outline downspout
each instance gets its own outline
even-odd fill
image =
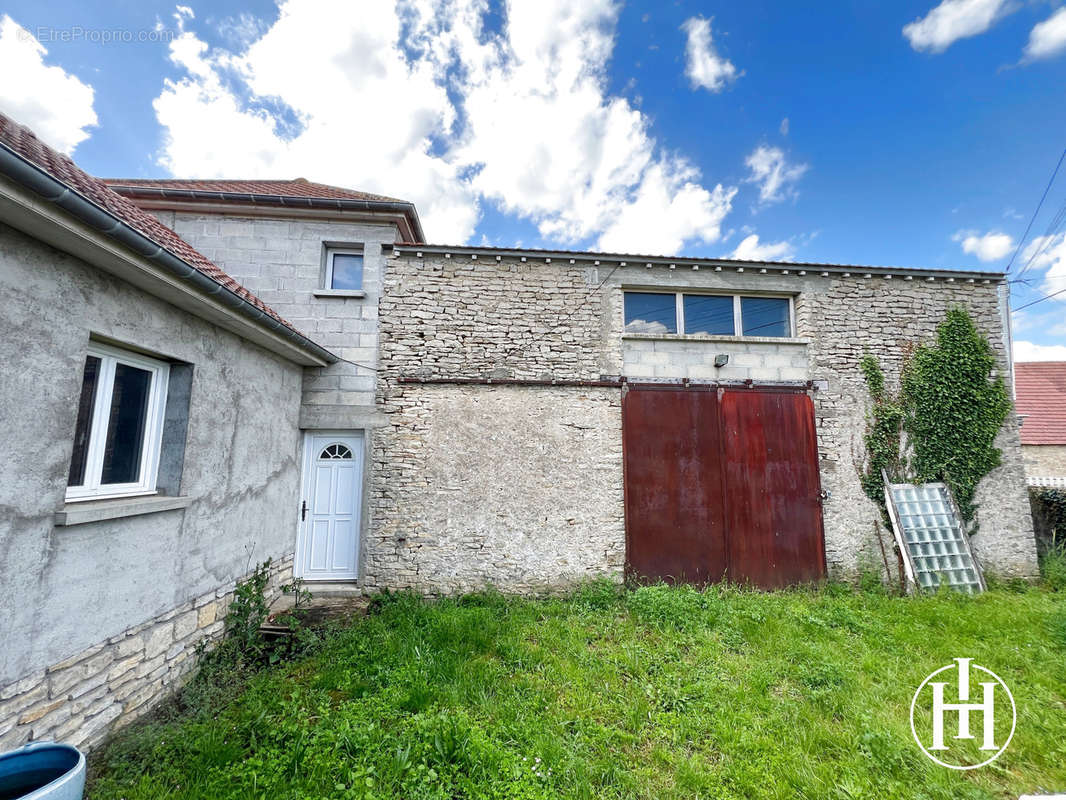
[[[210,295],[239,315],[261,327],[265,327],[288,342],[328,363],[337,363],[338,357],[326,349],[267,314],[252,303],[193,267],[160,245],[21,156],[6,145],[0,142],[0,172],[22,186],[34,192],[96,230],[112,238],[203,294]]]
[[[1001,283],[1000,298],[1000,305],[1006,352],[1008,372],[1008,381],[1010,388],[1012,402],[1016,401],[1015,378],[1013,351],[1013,343],[1012,320],[1009,282],[1005,280]]]

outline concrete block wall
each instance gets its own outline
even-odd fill
[[[378,356],[378,308],[385,264],[381,244],[395,242],[397,233],[395,225],[329,220],[292,219],[166,211],[155,212],[158,218],[315,341],[348,361],[376,368]],[[374,407],[375,372],[343,361],[323,368],[309,368],[305,377],[303,400],[311,427],[332,428],[359,427],[351,423],[352,409],[370,409]],[[362,246],[364,254],[364,297],[323,296],[325,243]]]
[[[36,671],[0,689],[0,753],[20,746],[31,740],[61,741],[88,750],[103,741],[108,735],[145,714],[182,685],[196,667],[196,647],[216,641],[224,632],[224,621],[236,584],[232,582],[190,600],[179,606],[84,649],[69,658]],[[280,594],[280,586],[292,578],[292,555],[273,563],[267,590],[268,603]]]
[[[668,379],[687,378],[697,381],[729,380],[784,381],[805,381],[811,379],[806,339],[777,340],[767,337],[668,336],[638,334],[624,334],[622,338],[623,360],[623,374],[631,378],[661,378]],[[728,364],[720,368],[714,366],[715,356],[728,355]]]
[[[1030,477],[1066,477],[1066,445],[1022,445],[1026,475]]]
[[[896,383],[906,355],[918,343],[931,341],[948,308],[965,306],[999,354],[1001,373],[1007,371],[1000,286],[975,282],[831,275],[776,271],[633,269],[504,257],[500,261],[426,253],[423,259],[410,254],[390,259],[381,307],[383,368],[379,382],[379,406],[387,420],[371,460],[372,526],[381,535],[368,543],[367,563],[377,563],[373,577],[376,586],[412,580],[394,555],[424,523],[403,516],[403,504],[426,503],[438,490],[428,459],[423,419],[440,387],[398,383],[398,377],[507,377],[537,379],[592,379],[621,373],[635,378],[797,380],[817,381],[814,396],[822,485],[831,495],[823,506],[828,567],[832,576],[851,577],[862,567],[881,563],[878,534],[891,548],[876,505],[863,494],[859,480],[865,458],[864,437],[870,401],[858,362],[868,352],[880,358],[890,384]],[[794,296],[797,339],[772,342],[720,337],[623,336],[623,290],[660,287]],[[1012,413],[999,436],[1004,461],[978,488],[980,531],[974,539],[975,550],[988,568],[1003,574],[1033,575],[1037,567],[1016,418]],[[421,539],[417,561],[430,564],[439,559],[462,566],[446,552],[448,543]],[[452,410],[485,394],[486,386],[453,391]],[[588,501],[585,494],[576,490],[556,500],[577,511]],[[456,489],[471,499],[487,489],[478,478]],[[459,502],[447,524],[461,528],[469,519]],[[729,367],[706,368],[720,351],[731,354]],[[611,420],[596,423],[621,430],[620,406]],[[494,542],[509,541],[506,526],[493,532]],[[624,530],[613,529],[617,545],[624,547]],[[612,485],[622,487],[620,462]],[[539,391],[528,388],[526,403]],[[521,406],[508,407],[509,420]]]

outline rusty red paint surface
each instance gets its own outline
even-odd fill
[[[668,581],[707,582],[722,579],[728,563],[723,527],[723,492],[717,392],[693,390],[642,390],[628,390],[624,402],[625,475],[629,564],[643,577]]]
[[[776,391],[629,388],[623,400],[627,545],[629,571],[643,579],[703,583],[724,578],[769,589],[822,578],[826,575],[813,404],[804,392]]]

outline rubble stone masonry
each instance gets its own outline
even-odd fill
[[[388,259],[379,314],[382,345],[377,403],[387,422],[373,437],[364,583],[368,588],[410,586],[423,590],[453,592],[491,584],[512,591],[559,587],[585,576],[621,574],[625,550],[620,390],[582,386],[499,386],[399,382],[399,378],[503,378],[545,381],[594,380],[607,376],[665,380],[695,379],[813,380],[822,485],[831,494],[823,506],[828,567],[832,576],[845,578],[882,563],[878,534],[891,556],[891,534],[881,527],[879,512],[860,487],[869,399],[858,361],[867,352],[879,357],[890,385],[898,384],[900,368],[912,348],[931,339],[950,306],[965,306],[1001,357],[1000,372],[1006,376],[1002,286],[996,282],[832,274],[724,269],[685,270],[558,259],[426,254],[407,253]],[[777,342],[726,337],[656,337],[623,335],[623,290],[630,288],[789,294],[795,299],[796,338]],[[1012,412],[998,436],[1004,462],[983,481],[977,494],[979,529],[973,544],[986,569],[1009,575],[1034,575],[1036,559],[1016,418]],[[717,353],[732,354],[729,367],[716,371],[712,362]]]

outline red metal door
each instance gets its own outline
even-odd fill
[[[629,386],[623,397],[623,430],[626,502],[627,558],[630,573],[644,579],[703,583],[724,578],[769,589],[825,577],[824,544],[813,405],[806,393]]]
[[[807,394],[726,390],[720,400],[726,477],[726,527],[729,543],[731,580],[750,583],[763,588],[773,588],[825,578],[825,563],[817,448],[812,401]]]
[[[630,572],[644,579],[701,583],[720,580],[726,571],[727,557],[723,527],[724,516],[717,392],[691,389],[649,389],[630,386],[623,398],[623,423],[626,507],[627,557]]]

